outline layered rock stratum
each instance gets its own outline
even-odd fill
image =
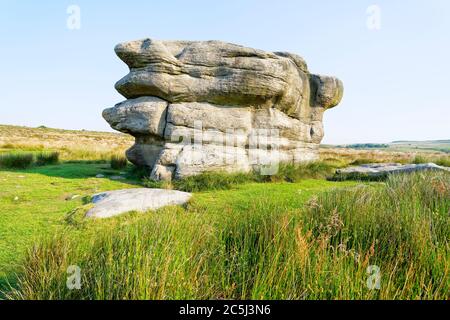
[[[157,180],[168,180],[215,170],[234,172],[238,171],[261,170],[263,174],[271,174],[278,163],[289,162],[293,163],[317,160],[319,146],[324,134],[322,120],[324,111],[338,105],[343,95],[343,84],[338,78],[311,74],[304,60],[298,55],[285,52],[267,52],[219,41],[162,41],[147,39],[116,45],[115,52],[130,68],[130,73],[117,82],[115,87],[127,100],[103,111],[103,116],[113,129],[135,136],[135,145],[126,152],[128,160],[139,166],[147,166],[152,170],[151,177]]]

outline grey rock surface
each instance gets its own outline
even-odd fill
[[[91,202],[94,203],[94,207],[86,213],[86,217],[91,218],[107,218],[119,215],[127,212],[134,211],[144,212],[150,210],[156,210],[163,207],[171,205],[182,205],[188,202],[192,194],[178,191],[158,189],[138,188],[134,189],[127,189],[104,192],[94,195]]]
[[[387,174],[400,173],[407,173],[421,171],[446,171],[450,172],[450,168],[445,167],[437,165],[433,163],[421,164],[408,164],[404,165],[396,163],[378,163],[374,164],[365,164],[346,168],[337,170],[336,174],[340,175],[344,175],[359,174],[371,176],[378,176]]]
[[[162,41],[146,39],[118,44],[115,49],[116,53],[130,67],[130,73],[116,83],[116,88],[127,100],[103,111],[103,116],[113,129],[133,135],[137,142],[127,152],[128,159],[137,165],[150,167],[153,179],[169,180],[212,170],[247,171],[262,167],[261,159],[285,162],[300,162],[318,160],[318,147],[324,135],[322,120],[324,112],[338,104],[343,96],[343,84],[338,78],[311,74],[304,60],[299,55],[283,52],[267,52],[219,41]]]
[[[166,101],[155,97],[142,97],[137,99],[125,101],[115,106],[115,108],[104,110],[104,117],[108,119],[109,124],[116,130],[123,132],[130,132],[137,134],[163,136],[164,132],[165,124],[166,111],[168,104]]]

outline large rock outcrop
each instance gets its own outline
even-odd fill
[[[114,129],[133,135],[137,142],[127,153],[128,159],[136,165],[147,166],[152,169],[152,178],[166,180],[192,175],[211,170],[239,171],[260,170],[264,174],[272,174],[280,162],[300,162],[318,159],[318,148],[323,136],[322,118],[324,111],[337,105],[343,96],[343,86],[341,81],[333,77],[310,74],[305,62],[299,55],[283,52],[270,53],[219,41],[161,41],[146,39],[116,45],[115,52],[130,67],[130,73],[116,83],[116,88],[127,100],[103,111],[103,116]]]

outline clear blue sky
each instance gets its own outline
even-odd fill
[[[450,139],[450,79],[450,1],[446,0],[378,0],[260,1],[135,1],[61,1],[1,0],[0,5],[1,63],[0,90],[0,123],[34,126],[43,125],[61,128],[111,130],[100,114],[103,109],[123,100],[114,88],[114,83],[128,72],[127,68],[115,55],[113,49],[118,42],[149,37],[157,39],[222,40],[270,51],[290,51],[301,55],[307,60],[311,72],[338,76],[345,84],[345,96],[340,106],[327,112],[325,118],[325,143],[384,142],[400,139]],[[67,7],[74,4],[81,8],[81,30],[67,29]],[[366,24],[368,17],[366,10],[372,4],[378,5],[381,10],[380,30],[370,30]]]

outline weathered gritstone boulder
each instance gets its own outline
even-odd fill
[[[127,212],[134,211],[143,212],[151,210],[156,210],[166,206],[182,205],[188,202],[192,195],[189,193],[171,190],[140,188],[134,189],[127,189],[103,192],[93,196],[92,202],[95,206],[86,213],[86,217],[91,218],[107,218],[119,215]]]
[[[445,167],[437,165],[433,163],[419,164],[410,164],[388,163],[376,163],[372,164],[365,164],[357,166],[352,166],[347,168],[336,170],[336,178],[348,178],[381,177],[386,176],[391,174],[404,173],[410,173],[424,171],[437,171],[450,172],[450,168]]]
[[[280,162],[300,162],[316,160],[318,156],[318,148],[323,136],[322,118],[324,111],[337,105],[343,96],[343,83],[336,78],[310,74],[304,60],[295,54],[280,52],[271,53],[218,41],[161,41],[147,39],[120,44],[115,48],[117,55],[130,67],[130,73],[116,84],[116,89],[128,99],[112,108],[104,110],[103,116],[114,129],[133,135],[136,139],[135,145],[127,151],[127,158],[136,165],[151,167],[152,178],[166,180],[192,175],[211,170],[242,171],[270,169],[267,174]]]

